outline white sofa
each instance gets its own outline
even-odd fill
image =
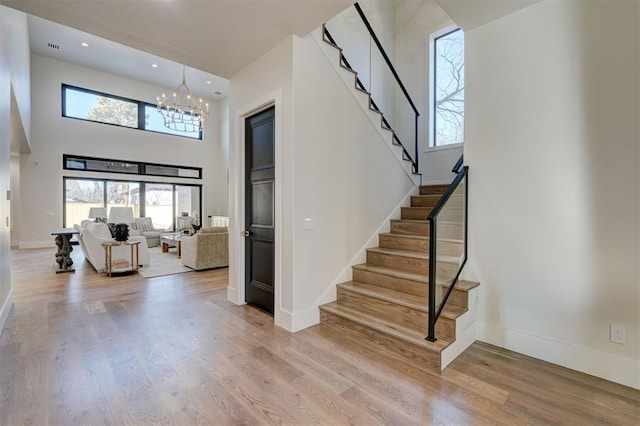
[[[129,225],[130,236],[138,236],[142,235],[146,238],[148,247],[156,247],[160,245],[162,235],[166,230],[154,227],[151,217],[142,217],[140,218],[135,218],[133,223]]]
[[[78,237],[79,244],[84,255],[97,272],[103,272],[105,268],[105,250],[101,243],[106,242],[113,242],[116,240],[112,237],[107,224],[101,223],[83,221],[82,225],[74,225],[74,228],[79,232]],[[139,241],[139,258],[138,260],[139,266],[147,266],[150,260],[150,256],[146,238],[143,236],[131,236],[128,241]],[[116,246],[112,248],[112,255],[113,259],[121,259],[130,260],[130,246]]]

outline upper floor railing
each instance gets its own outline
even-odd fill
[[[420,115],[413,101],[370,22],[359,4],[355,3],[353,9],[349,9],[326,23],[323,30],[327,39],[342,50],[342,61],[344,66],[357,73],[356,87],[369,94],[371,99],[371,107],[381,113],[383,127],[393,132],[394,144],[402,146],[404,159],[412,162],[413,173],[419,173],[418,125]]]

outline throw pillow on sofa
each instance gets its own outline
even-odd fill
[[[150,217],[143,217],[139,218],[135,218],[134,224],[133,225],[134,229],[136,229],[142,232],[150,232],[155,230],[152,222],[152,218]]]

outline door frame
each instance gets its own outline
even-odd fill
[[[236,169],[230,174],[229,189],[229,214],[230,218],[229,229],[230,234],[229,243],[229,282],[227,290],[227,299],[233,303],[239,305],[245,304],[245,238],[240,236],[240,232],[245,229],[245,168],[245,120],[249,117],[271,107],[275,108],[274,160],[275,164],[275,199],[274,268],[274,323],[286,327],[289,316],[282,308],[282,170],[282,149],[283,139],[282,100],[281,91],[277,90],[257,98],[248,104],[236,110],[234,114],[235,139],[230,142],[229,160],[230,170]]]

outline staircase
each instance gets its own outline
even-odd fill
[[[368,342],[372,349],[386,356],[401,360],[421,369],[439,372],[474,340],[467,336],[455,346],[457,335],[473,323],[473,317],[469,318],[470,294],[480,284],[473,282],[460,280],[456,285],[436,325],[437,342],[426,341],[428,316],[429,223],[427,217],[449,185],[420,186],[420,195],[411,197],[411,207],[402,207],[400,220],[391,220],[391,232],[379,234],[379,247],[367,249],[366,264],[353,265],[353,280],[337,285],[337,301],[319,307],[321,326],[338,330],[347,337]],[[438,252],[437,267],[439,280],[443,277],[439,293],[446,287],[457,271],[463,248],[462,198],[451,200],[452,208],[447,210],[438,229],[437,248]],[[455,353],[445,354],[448,350]]]

